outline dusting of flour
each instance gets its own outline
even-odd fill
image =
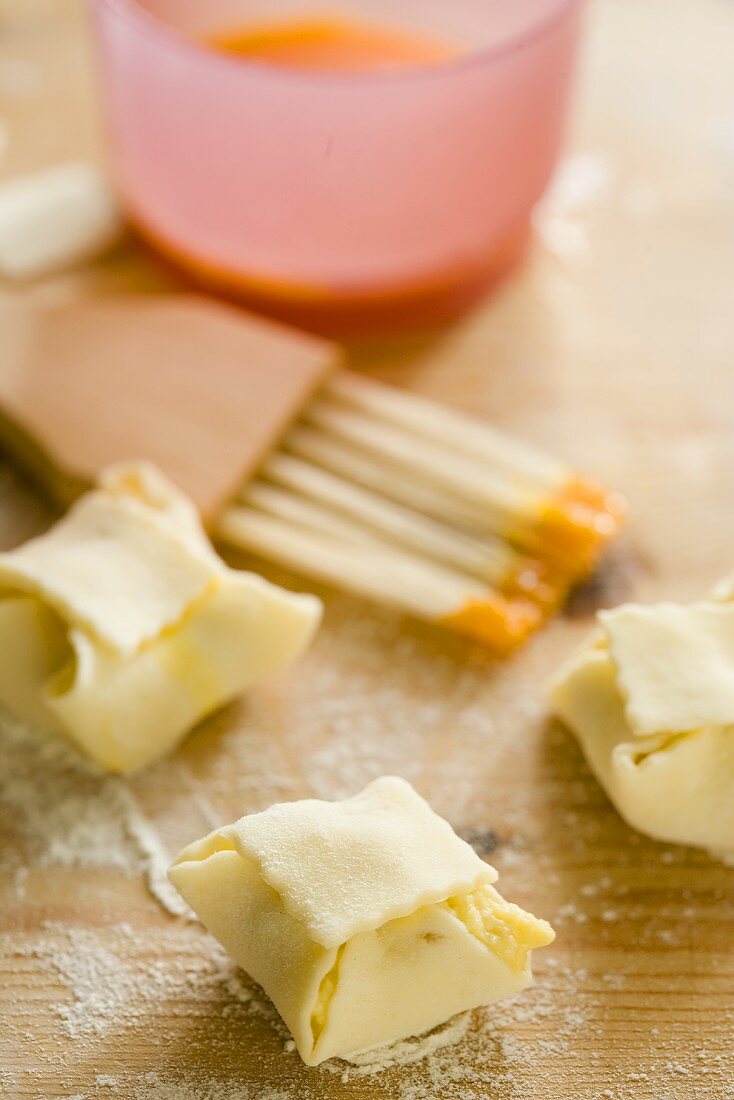
[[[65,869],[113,869],[128,875],[143,875],[152,894],[167,912],[180,916],[188,915],[188,908],[167,880],[166,869],[170,860],[156,832],[142,812],[132,791],[123,779],[101,773],[58,737],[30,729],[6,714],[0,712],[0,806],[8,816],[10,826],[19,833],[26,860],[34,867],[57,867]],[[15,868],[20,884],[28,866]]]
[[[687,950],[698,913],[725,929],[733,911],[722,868],[701,866],[710,883],[707,894],[691,892],[690,857],[683,849],[656,848],[625,830],[587,774],[567,737],[546,728],[543,699],[527,691],[527,680],[541,683],[549,671],[545,635],[499,676],[446,643],[433,653],[386,615],[359,618],[359,605],[334,596],[327,626],[294,673],[250,692],[238,709],[194,732],[175,754],[130,781],[97,774],[62,744],[0,721],[0,827],[11,839],[3,846],[10,919],[0,938],[0,956],[12,990],[0,1035],[0,1094],[19,1100],[118,1100],[456,1100],[535,1100],[553,1073],[555,1094],[576,1100],[724,1100],[731,1085],[729,1057],[734,1014],[725,1004],[706,1028],[706,1046],[691,1041],[681,1050],[677,1027],[690,1008],[688,987],[672,989],[665,961],[671,948]],[[305,1068],[272,1004],[197,923],[170,916],[177,907],[164,879],[168,856],[213,827],[276,801],[307,796],[342,798],[386,771],[405,775],[500,874],[506,894],[551,920],[558,930],[558,943],[538,956],[534,986],[508,1001],[454,1018],[429,1034],[353,1058]],[[640,1000],[664,1012],[650,1030],[609,1031]],[[624,930],[630,920],[657,966],[642,974],[625,948]],[[144,894],[98,870],[144,877],[166,912],[146,903]],[[44,868],[61,868],[59,898],[38,886]],[[679,885],[660,904],[658,863]],[[696,980],[725,983],[725,956]],[[496,773],[527,775],[524,783],[496,783]],[[114,907],[124,898],[137,908],[129,914]],[[629,898],[630,872],[642,886]],[[77,904],[77,883],[88,892]]]

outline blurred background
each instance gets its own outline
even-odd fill
[[[728,416],[730,340],[729,307],[732,267],[732,152],[731,5],[725,1],[600,0],[583,13],[583,47],[575,66],[571,47],[560,69],[574,89],[560,160],[550,188],[531,212],[532,233],[510,259],[500,254],[501,276],[485,293],[472,284],[459,323],[430,339],[419,302],[419,323],[398,316],[398,342],[374,346],[382,327],[369,312],[357,327],[373,339],[355,345],[352,362],[385,379],[488,416],[632,496],[633,524],[639,493],[656,517],[645,537],[663,550],[675,536],[679,555],[692,539],[702,567],[712,568],[729,536],[717,501],[722,479],[730,479]],[[3,0],[1,13],[0,170],[4,179],[77,158],[94,160],[123,177],[119,137],[140,126],[104,124],[114,113],[110,99],[135,100],[135,78],[119,75],[120,66],[92,55],[88,14],[81,3]],[[21,284],[6,280],[0,289],[6,300],[64,301],[93,294],[183,289],[191,285],[131,233],[95,262]],[[554,132],[529,190],[518,202],[525,218],[553,163],[558,137]],[[476,208],[460,231],[503,252],[502,229],[475,230]],[[688,505],[697,515],[681,525],[679,487],[684,471],[699,484]],[[461,212],[461,186],[484,192],[470,173],[467,182],[443,181],[453,201],[452,216]],[[173,186],[162,168],[161,201],[176,209],[184,184]],[[189,174],[218,188],[222,176],[196,160]],[[471,27],[480,25],[481,3],[455,6]],[[377,75],[391,94],[416,77]],[[198,4],[169,5],[195,22],[204,9]],[[499,116],[512,131],[514,100],[503,101]],[[258,300],[256,304],[288,313],[294,301]],[[495,168],[489,179],[484,209],[493,214]],[[271,232],[287,250],[291,238],[280,221]],[[95,11],[115,14],[120,5],[101,3]],[[357,251],[350,246],[339,261],[348,267]],[[245,177],[249,150],[236,149]],[[410,182],[414,192],[426,190],[420,173]],[[328,263],[330,250],[318,247],[315,261]],[[492,159],[493,141],[505,136],[490,132],[486,155]],[[394,228],[383,233],[384,248],[393,247]],[[360,220],[348,210],[337,215],[346,223]],[[480,115],[494,92],[484,87]],[[205,223],[217,202],[203,202]],[[176,106],[166,101],[162,126]],[[533,3],[516,7],[528,19]],[[221,56],[211,50],[205,61],[217,63]],[[488,140],[481,132],[470,148]],[[448,291],[448,311],[457,305]]]

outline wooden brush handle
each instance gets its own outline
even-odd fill
[[[278,441],[340,358],[337,347],[195,296],[162,296],[95,299],[36,312],[8,307],[0,343],[0,440],[18,460],[65,502],[86,484],[94,482],[103,467],[122,460],[145,459],[152,461],[195,502],[206,520],[212,520]]]

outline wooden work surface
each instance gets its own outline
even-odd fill
[[[0,768],[9,793],[0,821],[0,1094],[12,1098],[142,1098],[146,1100],[271,1100],[386,1097],[408,1100],[721,1100],[734,1094],[734,873],[698,852],[649,842],[625,827],[593,781],[571,737],[547,720],[543,681],[588,630],[594,605],[624,598],[694,598],[734,566],[734,65],[734,4],[721,0],[601,0],[593,5],[572,143],[574,168],[544,214],[532,261],[485,306],[441,340],[361,356],[363,366],[379,376],[478,413],[543,444],[629,494],[630,526],[595,588],[512,662],[501,667],[449,636],[327,590],[325,627],[304,662],[196,732],[175,756],[129,784],[65,780],[23,740],[4,745]],[[160,843],[170,854],[211,827],[284,797],[345,795],[382,772],[404,773],[499,868],[504,893],[556,924],[558,941],[537,957],[537,986],[514,1005],[475,1015],[464,1039],[414,1066],[362,1077],[306,1068],[285,1047],[260,996],[232,973],[198,925],[164,912],[132,864],[161,869]],[[98,143],[82,8],[76,0],[0,0],[0,173],[10,174],[90,151]],[[57,298],[101,289],[159,288],[163,276],[128,243],[96,267],[24,292]],[[9,469],[0,466],[0,541],[9,547],[49,521],[43,506]],[[294,588],[299,580],[264,570]]]

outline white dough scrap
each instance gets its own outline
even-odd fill
[[[230,569],[217,557],[207,540],[193,506],[150,466],[115,467],[104,474],[100,488],[83,496],[49,532],[0,557],[0,701],[20,717],[66,735],[105,769],[123,772],[134,771],[169,750],[200,718],[242,693],[253,681],[295,658],[307,645],[320,619],[320,602],[313,597],[290,594],[254,575]]]
[[[553,941],[551,926],[503,900],[492,885],[498,876],[404,780],[384,776],[353,797],[337,803],[309,800],[277,805],[218,830],[186,848],[168,871],[172,882],[209,930],[267,992],[290,1029],[304,1062],[313,1065],[333,1056],[345,1057],[429,1030],[456,1013],[515,993],[531,982],[530,951]]]
[[[26,279],[47,274],[82,260],[90,259],[111,245],[122,230],[122,217],[114,193],[102,174],[91,164],[75,161],[48,168],[30,175],[12,178],[0,184],[0,275],[11,279]]]
[[[628,605],[598,615],[599,626],[587,643],[563,666],[550,686],[552,703],[555,712],[576,735],[592,769],[623,817],[638,830],[658,839],[700,846],[720,854],[734,854],[734,606],[720,589],[722,598],[684,605],[666,603],[648,607]]]

